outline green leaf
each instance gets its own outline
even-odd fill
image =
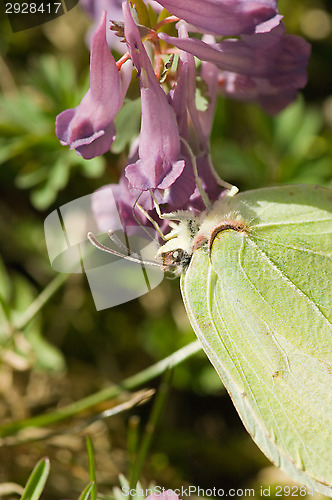
[[[40,323],[36,321],[26,327],[25,337],[29,343],[35,357],[34,366],[40,369],[50,371],[62,371],[65,367],[65,362],[61,352],[56,347],[52,345],[42,336]]]
[[[312,109],[306,109],[302,99],[298,99],[290,106],[278,116],[275,119],[275,138],[277,143],[283,148],[283,152],[287,151],[298,159],[303,158],[310,148],[312,143],[315,139],[322,125],[322,119],[321,114],[318,110]]]
[[[106,163],[104,157],[96,157],[90,160],[87,160],[82,157],[77,155],[76,161],[79,165],[82,172],[86,177],[91,178],[96,178],[101,177],[105,169]]]
[[[95,461],[93,447],[93,445],[90,437],[88,435],[86,438],[86,443],[88,455],[89,469],[89,473],[90,481],[93,485],[90,491],[91,496],[91,500],[97,500],[97,491],[96,480]]]
[[[49,171],[49,167],[43,167],[29,172],[23,171],[19,173],[15,180],[16,186],[21,189],[27,189],[35,186],[48,179]]]
[[[16,274],[12,280],[14,287],[14,294],[15,292],[14,301],[14,307],[15,313],[19,313],[25,311],[34,299],[36,294],[34,288],[30,282],[26,278],[19,274]]]
[[[50,206],[56,199],[57,193],[50,184],[46,184],[39,188],[34,190],[31,194],[31,201],[35,208],[40,210],[44,210]]]
[[[150,25],[149,16],[147,8],[143,0],[130,0],[132,5],[135,6],[136,12],[137,10],[138,20],[139,24],[143,26],[149,27]]]
[[[31,306],[34,308],[35,304],[40,299],[35,297],[35,290],[29,281],[23,276],[18,274],[11,277],[11,283],[7,283],[7,289],[6,296],[11,300],[5,301],[0,292],[0,323],[2,318],[2,312],[5,313],[7,321],[13,320],[12,330],[23,330],[19,335],[24,335],[26,343],[16,342],[16,334],[9,330],[10,334],[6,334],[6,329],[2,327],[0,330],[0,342],[7,341],[10,339],[12,351],[26,360],[29,364],[33,363],[34,367],[46,370],[59,371],[64,369],[64,359],[61,353],[56,347],[52,345],[42,336],[41,323],[37,318],[28,324],[22,324],[20,320],[27,312]],[[0,261],[0,278],[1,276],[1,259]],[[5,286],[5,278],[3,282]],[[39,311],[35,310],[36,314]]]
[[[325,495],[332,496],[332,222],[332,191],[312,186],[299,185],[255,190],[224,198],[215,204],[211,214],[207,215],[194,241],[199,241],[203,235],[210,237],[209,243],[195,250],[188,268],[181,278],[181,288],[185,304],[191,323],[207,354],[227,389],[246,428],[266,456],[295,480]],[[173,247],[178,248],[176,240]]]
[[[140,127],[141,115],[141,107],[140,98],[132,101],[128,100],[124,104],[116,116],[114,121],[116,128],[116,138],[112,145],[111,151],[116,154],[120,153],[124,150],[126,146],[130,146],[134,139],[138,136]]]
[[[78,500],[88,500],[90,496],[92,490],[94,486],[94,482],[90,482],[84,489],[80,496]]]
[[[32,472],[25,487],[24,492],[20,500],[38,500],[44,488],[50,469],[50,463],[48,458],[44,458],[39,461]]]
[[[7,273],[3,260],[0,255],[0,294],[3,298],[5,300],[8,302],[10,298],[11,293],[11,289],[10,278]]]
[[[206,82],[200,77],[196,77],[196,85],[195,102],[197,110],[198,110],[203,112],[207,110],[209,105],[210,100],[208,96],[208,86]]]
[[[40,93],[48,97],[51,103],[55,103],[64,108],[75,106],[84,95],[83,89],[77,85],[77,79],[74,66],[69,60],[58,56],[48,55],[44,55],[39,59],[35,60],[33,66],[33,70],[30,76],[30,80],[33,88],[38,89]]]

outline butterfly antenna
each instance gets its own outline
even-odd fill
[[[130,248],[122,242],[118,236],[117,236],[113,230],[109,230],[108,233],[108,235],[112,242],[119,248],[124,252],[127,252],[127,254],[138,259],[140,259],[140,257],[137,253],[133,252],[131,252]]]
[[[180,139],[186,148],[189,154],[192,164],[195,179],[196,183],[197,186],[202,199],[205,206],[208,210],[211,210],[212,206],[211,202],[207,194],[203,188],[202,182],[198,174],[196,159],[190,146],[186,140],[182,137],[180,137]]]
[[[137,263],[141,265],[143,264],[150,265],[155,267],[162,268],[162,264],[159,263],[155,261],[145,260],[142,259],[138,254],[130,255],[125,255],[104,245],[98,241],[92,232],[88,232],[87,237],[92,244],[97,248],[103,251],[119,257],[129,261]]]

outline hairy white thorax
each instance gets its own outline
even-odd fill
[[[221,230],[232,229],[238,231],[247,231],[247,225],[238,211],[230,208],[229,203],[232,195],[226,195],[214,203],[210,211],[206,210],[196,216],[189,212],[179,214],[179,221],[167,236],[167,242],[161,246],[157,254],[156,258],[163,261],[164,271],[170,271],[177,275],[182,274],[189,264],[192,255],[196,249],[205,247],[207,252],[210,249],[214,238]],[[177,214],[173,214],[175,220]]]

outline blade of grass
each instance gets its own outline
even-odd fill
[[[22,496],[20,500],[38,500],[44,488],[50,469],[50,463],[48,458],[44,458],[39,461],[36,465],[31,474],[27,482]]]
[[[29,427],[43,427],[72,417],[86,410],[115,397],[119,396],[124,391],[133,390],[165,372],[167,370],[181,363],[188,358],[201,350],[201,343],[197,340],[178,350],[162,360],[134,375],[125,379],[121,385],[108,387],[76,402],[54,411],[47,414],[38,415],[27,419],[6,424],[0,426],[0,437],[12,436],[18,432]]]
[[[10,308],[7,303],[7,302],[4,297],[0,293],[0,304],[2,308],[4,314],[9,324],[11,315],[10,312]]]
[[[96,479],[95,462],[93,446],[90,436],[86,436],[86,443],[88,456],[89,470],[89,475],[90,481],[93,485],[90,491],[91,499],[92,500],[97,500],[97,490]]]
[[[92,489],[94,485],[93,481],[92,483],[90,483],[85,487],[78,500],[88,500]]]
[[[9,307],[6,301],[2,295],[0,293],[0,305],[2,309],[4,316],[2,324],[3,332],[3,334],[1,331],[1,335],[4,335],[5,339],[11,336],[12,330],[13,328],[11,322],[11,312]]]
[[[55,276],[55,277],[45,288],[39,295],[30,305],[24,313],[15,321],[13,326],[15,330],[20,330],[24,328],[36,315],[54,294],[62,285],[66,281],[70,275],[62,273]]]
[[[172,371],[168,370],[165,374],[156,395],[148,421],[145,427],[141,442],[138,451],[134,466],[130,476],[130,489],[135,488],[141,475],[145,459],[150,448],[155,431],[163,412],[169,390],[170,382]]]
[[[33,435],[30,431],[29,437],[22,437],[24,438],[16,437],[7,438],[1,443],[7,446],[25,445],[29,443],[32,443],[37,441],[49,439],[56,436],[76,433],[80,432],[96,422],[113,416],[129,410],[134,406],[144,404],[153,396],[155,392],[153,389],[145,390],[144,389],[131,394],[128,400],[98,414],[86,419],[81,423],[73,427],[69,427],[65,429],[62,428],[54,430],[42,432],[42,429],[34,427],[37,432]]]

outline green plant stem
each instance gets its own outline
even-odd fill
[[[3,334],[4,338],[10,337],[12,331],[12,327],[10,319],[10,309],[6,301],[2,295],[0,293],[0,306],[2,310],[4,315],[2,323],[3,327],[3,333],[1,330],[1,337]]]
[[[161,384],[156,395],[148,421],[145,427],[144,433],[137,453],[136,459],[130,479],[130,489],[135,488],[141,475],[145,459],[151,446],[152,440],[157,426],[163,413],[163,409],[166,403],[167,397],[169,390],[172,371],[168,370],[165,373]]]
[[[30,305],[24,313],[15,321],[13,326],[16,330],[20,330],[24,328],[35,316],[62,285],[68,278],[71,274],[58,273],[55,277],[45,288],[39,295]]]
[[[180,349],[164,359],[134,375],[127,378],[119,385],[109,387],[71,404],[47,414],[40,415],[24,420],[10,423],[0,426],[0,437],[12,436],[16,434],[20,431],[29,427],[44,427],[69,418],[73,417],[81,412],[93,407],[108,400],[119,396],[123,391],[132,390],[142,385],[165,372],[166,370],[178,365],[191,356],[198,352],[201,348],[201,343],[197,340]]]
[[[86,443],[88,456],[89,466],[89,472],[90,482],[94,484],[91,490],[90,497],[91,495],[91,500],[97,500],[97,490],[96,479],[95,460],[94,451],[92,441],[89,435],[86,438]]]

